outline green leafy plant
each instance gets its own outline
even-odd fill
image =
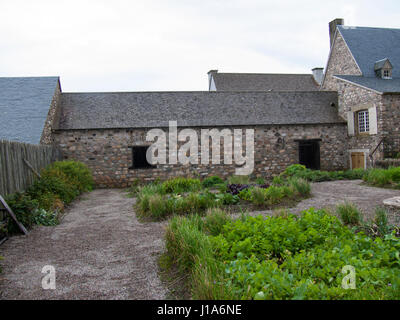
[[[48,226],[54,226],[58,224],[59,224],[58,216],[58,212],[56,211],[47,211],[44,209],[37,209],[33,212],[33,216],[35,224],[39,225]]]
[[[37,208],[38,210],[39,204],[36,199],[32,199],[30,195],[22,193],[17,192],[17,193],[7,196],[5,199],[7,203],[14,213],[19,222],[23,224],[27,228],[31,228],[35,222],[34,217],[34,213]],[[10,234],[19,232],[19,228],[13,220],[9,219],[8,227],[8,231]]]
[[[186,192],[197,191],[201,189],[202,185],[200,180],[198,179],[194,179],[181,177],[177,177],[166,181],[162,184],[162,186],[164,193],[181,193]]]

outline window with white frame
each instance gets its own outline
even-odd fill
[[[369,131],[369,111],[367,110],[362,110],[357,112],[358,130],[359,133],[368,133]]]

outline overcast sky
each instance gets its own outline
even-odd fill
[[[60,76],[63,91],[116,91],[207,90],[207,70],[217,69],[221,72],[297,73],[309,73],[313,67],[325,67],[329,49],[328,23],[335,18],[344,18],[346,25],[386,27],[400,27],[400,1],[314,0],[306,1],[284,0],[279,1],[259,0],[93,0],[34,0],[0,0],[0,76]]]

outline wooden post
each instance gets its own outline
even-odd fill
[[[0,194],[0,202],[2,203],[6,210],[18,226],[22,232],[26,235],[28,234],[28,232],[24,226],[18,221],[15,215],[2,196]]]

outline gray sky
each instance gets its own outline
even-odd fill
[[[328,22],[335,18],[345,18],[345,25],[385,27],[400,27],[400,1],[338,0],[281,1],[257,0],[109,0],[34,0],[0,0],[0,76],[35,76],[56,75],[60,76],[63,91],[147,91],[170,90],[207,90],[207,70],[217,69],[221,72],[297,73],[309,73],[313,67],[325,66],[329,50]]]

